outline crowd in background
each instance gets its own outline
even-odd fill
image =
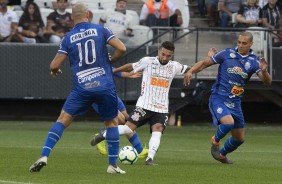
[[[28,0],[23,3],[19,0],[0,0],[0,42],[13,42],[36,43],[59,43],[64,35],[72,29],[73,25],[71,13],[67,11],[78,0],[52,0],[52,7],[54,11],[50,13],[47,17],[42,17],[40,11],[40,7],[36,4],[36,0]],[[197,4],[199,13],[202,18],[208,17],[213,21],[210,21],[209,26],[226,28],[227,27],[243,28],[254,27],[261,27],[273,30],[273,35],[276,35],[275,46],[282,45],[282,31],[282,20],[281,16],[282,10],[282,0],[194,0]],[[142,7],[139,15],[140,25],[151,27],[157,26],[168,27],[179,27],[183,24],[182,13],[176,3],[172,0],[148,0]],[[127,0],[117,0],[115,9],[106,10],[100,19],[99,24],[109,27],[113,31],[116,36],[126,43],[130,43],[131,38],[134,34],[132,31],[132,23],[133,19],[131,15],[127,13]],[[19,18],[13,10],[19,10],[23,9],[23,13]],[[154,37],[158,34],[157,30],[153,29]]]

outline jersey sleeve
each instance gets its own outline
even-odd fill
[[[112,74],[116,77],[121,77],[122,73],[123,72],[116,72]],[[113,70],[116,68],[112,67],[112,71]]]
[[[107,43],[113,38],[115,37],[115,36],[111,30],[107,27],[104,26],[102,29],[103,29],[103,32],[105,36]]]
[[[145,57],[143,58],[137,62],[132,64],[133,70],[135,74],[136,72],[141,71],[149,65],[149,61],[148,57]]]
[[[259,63],[260,63],[259,59],[257,56],[254,66],[254,71],[257,75],[261,70],[260,66],[259,68]]]
[[[189,67],[186,65],[182,65],[181,63],[177,62],[175,63],[176,71],[176,75],[183,75],[187,69]]]
[[[226,50],[222,50],[218,52],[218,53],[211,57],[212,61],[217,64],[219,64],[223,63],[225,56],[227,51]]]
[[[68,55],[67,46],[66,39],[67,41],[66,36],[66,34],[62,39],[60,45],[59,50],[58,48],[58,53],[60,53]]]

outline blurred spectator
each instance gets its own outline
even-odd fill
[[[219,0],[220,20],[221,18],[221,27],[228,27],[229,21],[232,20],[232,15],[233,13],[237,13],[239,9],[241,4],[243,4],[244,0]]]
[[[237,22],[236,27],[241,28],[245,27],[260,26],[262,25],[262,10],[258,5],[258,1],[260,0],[247,0],[247,4],[245,4],[241,5],[237,15],[236,18]]]
[[[51,13],[47,16],[47,28],[45,34],[51,43],[60,43],[61,40],[63,36],[71,30],[73,26],[73,22],[70,13],[66,11],[66,9],[68,5],[68,1],[66,0],[57,0],[58,8],[58,9]]]
[[[21,17],[20,18],[18,26],[18,31],[19,31],[18,35],[22,41],[26,40],[26,38],[29,38],[35,40],[32,42],[44,43],[48,43],[48,40],[43,36],[46,30],[41,15],[39,8],[37,4],[33,2],[28,2],[25,7],[24,11]]]
[[[262,10],[263,12],[262,20],[263,26],[268,28],[272,30],[277,29],[279,29],[280,25],[281,11],[280,7],[277,4],[277,0],[268,0],[268,3],[264,6]]]
[[[213,22],[212,23],[211,22],[209,26],[214,27],[214,26],[218,26],[219,19],[218,10],[218,0],[208,0],[207,3],[207,14],[211,17]]]
[[[18,18],[15,12],[11,10],[8,9],[8,0],[0,0],[0,38],[0,42],[7,42],[16,41],[15,34],[16,36],[17,28]]]
[[[99,23],[101,25],[103,25],[107,27],[121,40],[126,44],[130,41],[129,37],[133,36],[132,33],[132,23],[133,19],[132,16],[126,13],[127,0],[117,0],[116,3],[116,7],[114,10],[110,9],[105,12],[101,17]],[[95,12],[94,15],[95,17]]]
[[[259,4],[257,5],[259,5],[261,9],[268,3],[268,0],[259,0]]]
[[[58,8],[57,0],[51,0],[52,2],[52,8],[55,10],[59,9]],[[77,3],[77,0],[69,0],[69,4],[70,8],[69,6],[70,9],[73,5]]]
[[[207,8],[206,7],[205,0],[197,0],[197,5],[201,18],[205,18],[207,13]]]
[[[181,12],[179,8],[174,4],[172,0],[147,0],[147,1],[143,6],[141,10],[140,17],[140,23],[141,25],[145,25],[151,27],[155,26],[172,27],[179,27],[182,25],[183,21]],[[154,29],[153,32],[155,37],[157,34],[158,30]]]

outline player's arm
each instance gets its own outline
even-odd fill
[[[115,37],[116,38],[112,38],[108,43],[110,45],[115,48],[114,54],[112,55],[111,62],[112,63],[116,62],[117,60],[121,58],[124,53],[126,52],[126,48],[124,44],[119,39]]]
[[[53,60],[52,61],[50,65],[51,75],[51,76],[55,77],[59,74],[63,72],[62,71],[61,72],[60,67],[65,59],[66,59],[67,55],[61,53],[57,53]]]
[[[260,79],[263,83],[265,85],[271,85],[272,81],[272,79],[270,75],[267,71],[267,67],[268,65],[266,60],[264,59],[266,58],[261,58],[259,62],[259,65],[261,69],[262,70],[257,73],[259,74],[257,74]]]
[[[133,72],[121,72],[121,77],[128,78],[140,78],[142,76],[143,72],[141,71],[135,73]]]
[[[126,64],[120,67],[114,69],[113,72],[113,73],[122,72],[132,71],[133,70],[132,63],[127,63],[129,64]]]

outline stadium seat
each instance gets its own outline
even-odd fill
[[[139,16],[137,12],[133,10],[126,10],[126,13],[131,15],[133,18],[132,25],[139,25]]]
[[[151,29],[149,27],[141,25],[133,25],[132,30],[133,28],[133,32],[132,32],[134,36],[131,38],[131,42],[134,43],[134,46],[138,46],[153,38],[153,33]],[[150,41],[149,45],[153,44]]]
[[[111,8],[109,9],[114,9],[116,4],[116,0],[81,0],[78,2],[81,2],[87,5],[88,9],[103,9],[105,10]]]
[[[183,24],[182,23],[182,28],[186,28],[182,30],[185,32],[188,32],[189,31],[188,26],[189,28],[190,16],[188,4],[188,1],[186,0],[172,0],[172,2],[173,2],[177,5],[180,10],[182,14]]]
[[[100,4],[101,4],[102,8],[106,10],[107,9],[115,9],[116,5],[116,0],[99,0]]]
[[[23,10],[15,10],[13,11],[17,14],[18,18],[19,20],[22,14],[23,14]]]
[[[45,8],[46,9],[47,8],[52,9],[52,4],[51,0],[36,0],[35,2],[39,7],[40,8]]]
[[[93,18],[92,23],[97,24],[99,24],[100,17],[106,12],[105,10],[101,9],[89,9],[91,10],[93,14]]]
[[[262,30],[265,28],[259,27],[249,27],[248,30],[253,36],[253,44],[252,48],[254,52],[254,54],[259,56],[267,58],[267,41],[268,33]],[[255,29],[256,30],[251,30],[251,29]],[[260,30],[261,28],[261,32]]]

